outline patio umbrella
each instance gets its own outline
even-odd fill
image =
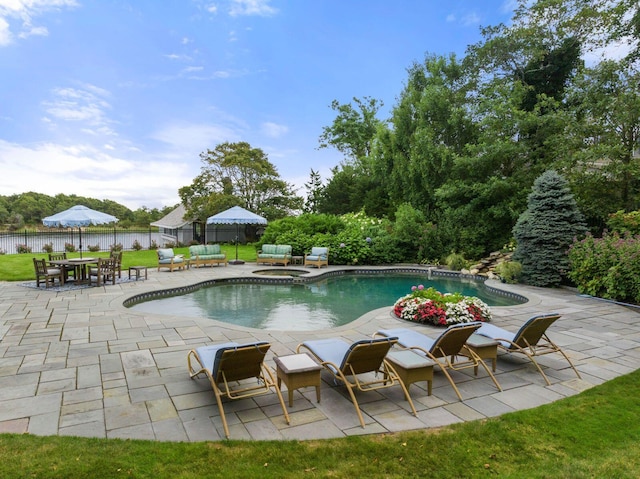
[[[236,206],[212,216],[207,219],[207,224],[235,224],[237,228],[236,241],[236,259],[233,261],[229,261],[230,264],[244,264],[244,261],[238,259],[238,250],[239,228],[239,224],[248,225],[246,224],[254,225],[267,224],[267,220],[263,217],[245,209],[239,206]]]
[[[77,205],[68,209],[43,219],[43,225],[50,227],[78,227],[79,231],[79,246],[80,256],[82,259],[82,248],[81,227],[85,226],[111,223],[119,221],[116,217],[105,213],[94,210],[82,205]]]

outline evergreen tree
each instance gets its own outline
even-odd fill
[[[584,219],[569,188],[566,180],[554,170],[548,170],[535,180],[532,191],[528,198],[528,207],[518,220],[513,230],[517,245],[513,259],[520,262],[523,266],[522,277],[523,282],[536,286],[559,286],[570,265],[567,252],[575,237],[584,234],[586,230]]]

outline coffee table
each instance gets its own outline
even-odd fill
[[[305,353],[284,356],[279,356],[274,358],[277,368],[277,384],[279,389],[283,381],[287,387],[289,403],[290,408],[293,404],[293,391],[303,387],[314,386],[316,389],[317,402],[320,402],[321,366]]]

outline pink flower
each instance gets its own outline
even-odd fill
[[[414,291],[418,288],[416,286],[412,286],[411,290]]]
[[[424,289],[424,285],[420,284],[420,286],[419,284],[417,288],[418,290],[422,290]]]

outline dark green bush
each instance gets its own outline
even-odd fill
[[[567,252],[574,239],[587,232],[583,217],[565,179],[555,171],[548,170],[535,180],[532,191],[529,196],[527,209],[519,218],[513,230],[517,245],[512,260],[522,263],[522,281],[535,286],[559,286],[566,276],[569,266]]]

